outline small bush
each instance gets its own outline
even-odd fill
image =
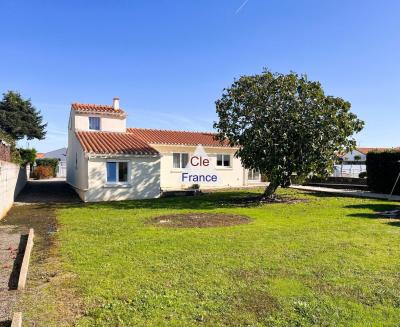
[[[57,169],[59,162],[59,160],[55,158],[43,158],[41,159],[36,159],[36,162],[37,166],[48,166],[52,168],[52,176],[55,177],[56,175]]]
[[[305,183],[306,179],[306,177],[304,176],[296,175],[292,174],[294,175],[291,175],[290,180],[291,180],[291,184],[301,185]]]
[[[37,166],[34,170],[32,174],[32,177],[36,179],[46,179],[52,177],[53,177],[53,168],[50,166]]]
[[[364,172],[359,173],[359,178],[363,179],[367,177],[367,172],[364,171]]]
[[[194,184],[189,188],[196,190],[200,189],[200,185],[198,184]]]
[[[367,155],[366,165],[367,169],[367,181],[368,185],[372,190],[376,192],[389,194],[393,187],[397,177],[400,171],[400,151],[395,151],[391,151],[379,152],[369,152]],[[400,187],[399,182],[393,193],[400,195]]]

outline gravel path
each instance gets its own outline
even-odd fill
[[[18,281],[18,273],[21,260],[21,254],[23,250],[24,240],[21,241],[21,233],[13,226],[0,226],[0,326],[6,326],[6,322],[11,320],[13,308],[16,302],[17,296],[16,288]]]

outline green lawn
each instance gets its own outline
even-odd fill
[[[400,222],[377,218],[373,212],[396,207],[393,202],[311,195],[286,190],[279,193],[308,199],[308,202],[291,204],[268,204],[260,206],[242,207],[224,203],[229,198],[249,195],[249,191],[219,192],[198,197],[175,198],[80,205],[58,209],[57,214],[60,225],[58,236],[60,256],[65,271],[78,277],[70,282],[71,289],[79,290],[83,308],[76,326],[292,326],[398,326],[400,319]],[[177,229],[156,227],[145,224],[147,218],[168,213],[180,213],[193,211],[233,213],[251,217],[251,223],[232,227]]]

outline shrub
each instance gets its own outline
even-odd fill
[[[36,159],[36,162],[37,166],[50,166],[52,169],[52,176],[55,177],[56,175],[57,169],[59,162],[59,160],[55,158],[43,158],[41,159]]]
[[[45,179],[49,178],[53,176],[53,168],[50,166],[37,166],[34,170],[32,174],[32,177],[36,179]]]
[[[292,174],[290,178],[291,182],[291,184],[301,185],[305,183],[306,179],[306,177],[304,176]]]
[[[379,152],[369,152],[367,155],[366,165],[367,169],[367,181],[368,185],[372,190],[376,192],[389,194],[391,191],[398,175],[400,171],[400,151],[395,151],[391,151]],[[395,189],[394,194],[400,194],[400,185],[398,184]]]
[[[363,179],[367,177],[367,172],[364,171],[364,172],[359,173],[359,178]]]
[[[36,149],[32,148],[33,149],[25,149],[19,148],[18,150],[20,154],[21,158],[22,161],[24,165],[28,164],[32,166],[34,164],[37,152]]]
[[[198,184],[194,184],[189,188],[196,190],[200,189],[200,185]]]

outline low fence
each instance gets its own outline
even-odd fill
[[[345,177],[358,178],[360,173],[362,172],[366,172],[366,165],[364,164],[360,164],[348,165],[345,164],[341,165],[334,165],[334,171],[332,175],[334,177]]]
[[[19,193],[24,187],[26,185],[28,173],[27,172],[27,168],[8,162],[0,160],[0,219],[5,216],[7,212],[11,207],[15,199]]]

